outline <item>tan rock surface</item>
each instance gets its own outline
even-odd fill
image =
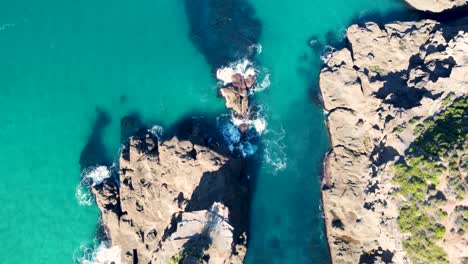
[[[444,11],[463,6],[468,5],[468,0],[404,0],[413,7],[419,10],[423,11],[427,11],[435,13],[439,13]]]
[[[322,195],[328,240],[333,263],[368,263],[372,259],[377,262],[410,263],[402,245],[402,240],[397,221],[398,205],[392,193],[392,181],[393,173],[390,167],[396,157],[402,155],[414,138],[413,127],[407,124],[415,117],[425,118],[434,115],[441,107],[442,101],[451,92],[457,96],[468,94],[468,35],[467,24],[452,27],[429,20],[415,22],[397,22],[380,26],[370,22],[361,27],[353,24],[347,31],[349,47],[335,52],[320,74],[320,87],[325,109],[328,113],[328,126],[332,148],[325,161],[323,190]],[[455,250],[448,252],[450,260],[458,263],[465,253]]]
[[[241,161],[227,158],[206,147],[194,144],[189,141],[180,141],[175,138],[168,141],[158,142],[157,138],[148,134],[131,137],[129,146],[123,149],[120,157],[119,188],[109,179],[94,188],[98,205],[102,212],[102,222],[110,239],[111,246],[119,246],[121,250],[121,263],[170,263],[176,259],[185,263],[241,263],[245,254],[245,226],[248,209],[246,205],[247,192],[245,187],[239,182]]]

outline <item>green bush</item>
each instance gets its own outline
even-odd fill
[[[468,134],[465,130],[468,125],[468,105],[467,98],[455,101],[442,112],[433,118],[425,120],[422,125],[416,125],[415,132],[417,137],[408,151],[404,161],[393,166],[395,174],[393,181],[399,188],[395,193],[405,197],[405,201],[400,208],[400,213],[398,221],[401,231],[411,235],[402,243],[413,263],[447,263],[446,254],[435,242],[444,237],[446,230],[437,220],[444,221],[448,214],[444,211],[429,206],[433,203],[428,200],[430,194],[435,192],[439,182],[439,177],[444,173],[459,171],[459,156],[456,151],[462,149],[468,140]],[[455,191],[465,194],[461,177],[451,177],[448,183]],[[448,160],[448,168],[444,168],[444,160]],[[411,120],[410,124],[414,124],[418,121]]]

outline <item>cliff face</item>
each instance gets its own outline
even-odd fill
[[[102,221],[112,246],[121,249],[121,263],[241,263],[246,253],[245,234],[248,209],[247,204],[247,190],[240,181],[241,161],[229,159],[206,147],[174,138],[168,141],[159,142],[151,133],[144,133],[131,138],[128,146],[123,149],[120,158],[119,185],[110,179],[92,189],[102,213]]]
[[[439,13],[448,10],[461,7],[465,5],[468,5],[468,0],[404,0],[413,7],[419,10],[423,11],[427,11],[435,13]]]
[[[443,110],[446,102],[465,97],[468,92],[468,27],[466,21],[451,26],[443,25],[430,20],[415,22],[396,22],[382,26],[369,22],[363,26],[353,25],[347,31],[348,47],[333,53],[320,74],[320,87],[325,109],[328,113],[327,121],[332,147],[326,158],[322,194],[327,233],[333,263],[408,263],[415,259],[408,256],[406,240],[412,235],[400,230],[401,205],[407,198],[395,193],[394,172],[393,166],[397,160],[402,161],[417,136],[416,130],[419,125]],[[449,239],[448,229],[445,236],[437,244],[448,254],[447,259],[453,263],[460,263],[466,256],[466,236],[461,235],[456,239]],[[466,194],[457,204],[466,206],[468,200]],[[435,187],[442,190],[442,185]],[[452,211],[448,210],[449,218]]]

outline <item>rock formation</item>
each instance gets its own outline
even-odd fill
[[[468,5],[468,0],[405,0],[407,3],[416,9],[423,11],[427,11],[435,13],[438,13],[456,8],[459,8]]]
[[[241,181],[241,160],[229,159],[219,153],[201,145],[175,138],[165,141],[160,141],[150,133],[143,131],[130,138],[129,143],[122,151],[120,158],[120,167],[118,179],[106,179],[103,184],[93,187],[97,203],[102,213],[102,224],[108,236],[110,247],[120,247],[122,263],[242,263],[246,250],[246,224],[248,220],[247,190]]]
[[[468,24],[464,21],[451,25],[446,25],[430,20],[416,22],[396,22],[381,26],[371,22],[362,26],[352,25],[347,31],[348,47],[333,53],[320,74],[320,87],[325,109],[328,113],[327,121],[332,147],[325,160],[322,195],[327,234],[333,263],[407,263],[411,261],[402,243],[406,235],[401,232],[398,223],[400,198],[392,194],[394,190],[392,165],[398,158],[403,156],[415,138],[415,127],[423,120],[430,118],[442,109],[444,100],[466,96],[468,92]],[[438,243],[446,252],[451,263],[461,263],[467,256],[466,249],[467,241],[466,236],[447,240],[447,235]],[[455,203],[467,205],[466,198]]]
[[[243,117],[247,115],[249,107],[248,89],[252,88],[256,81],[255,76],[249,75],[245,78],[242,74],[236,73],[231,76],[231,82],[227,85],[220,89],[220,94],[225,98],[226,102],[226,107],[231,109],[239,116]]]

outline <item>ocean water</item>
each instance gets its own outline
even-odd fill
[[[121,118],[130,114],[137,114],[148,123],[168,128],[182,119],[200,115],[218,116],[226,113],[223,100],[217,97],[217,83],[205,52],[192,42],[189,18],[182,0],[95,1],[87,0],[1,1],[0,16],[0,149],[0,237],[0,258],[2,263],[78,263],[96,236],[99,212],[96,206],[83,204],[76,196],[84,167],[94,163],[109,165],[117,158],[120,145]],[[380,13],[390,20],[395,12],[407,9],[397,0],[332,0],[328,1],[278,0],[249,0],[254,14],[261,23],[258,39],[262,52],[255,57],[256,64],[268,88],[254,95],[254,100],[267,124],[257,153],[251,157],[259,166],[253,196],[250,241],[247,263],[329,263],[320,207],[320,166],[328,144],[323,112],[316,104],[317,78],[321,63],[320,56],[328,44],[338,45],[346,27],[354,21],[377,17]]]

